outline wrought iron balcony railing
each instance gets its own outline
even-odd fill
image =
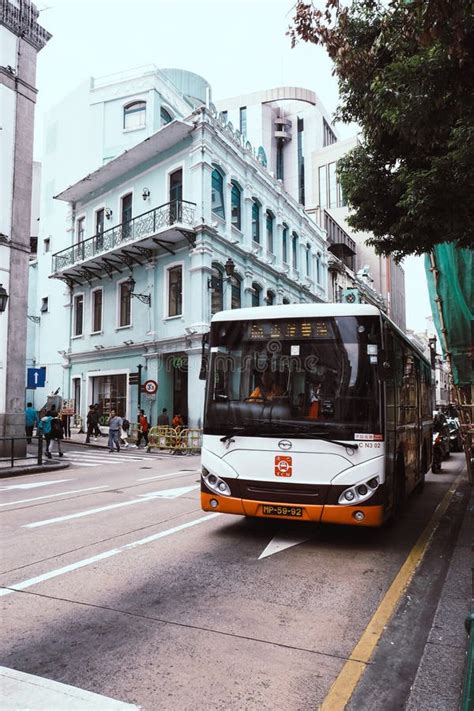
[[[194,224],[194,213],[196,204],[188,201],[176,200],[157,207],[132,219],[77,243],[53,255],[53,273],[60,272],[77,264],[108,253],[122,246],[145,239],[163,231],[164,228],[182,224],[191,230]]]

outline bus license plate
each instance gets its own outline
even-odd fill
[[[303,517],[303,507],[294,507],[274,505],[262,505],[262,513],[265,515],[276,516]]]

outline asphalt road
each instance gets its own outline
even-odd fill
[[[2,535],[0,589],[2,612],[0,664],[137,705],[146,710],[189,709],[315,709],[322,702],[408,554],[462,466],[462,455],[452,455],[442,474],[429,475],[424,493],[409,500],[403,519],[393,527],[375,530],[253,520],[202,512],[199,505],[199,457],[189,456],[157,456],[131,450],[119,455],[70,445],[65,458],[74,463],[68,470],[0,480]]]

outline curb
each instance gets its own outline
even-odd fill
[[[23,475],[48,472],[49,471],[57,471],[71,467],[69,462],[53,462],[55,463],[41,465],[10,467],[11,468],[0,469],[0,479]]]

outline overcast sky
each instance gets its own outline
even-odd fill
[[[214,100],[280,85],[303,86],[315,91],[331,114],[335,111],[338,99],[337,80],[331,75],[331,64],[322,48],[302,43],[292,50],[286,32],[292,16],[293,0],[37,0],[41,23],[54,36],[38,56],[37,75],[38,98],[35,158],[41,161],[41,139],[44,113],[62,99],[68,92],[90,76],[101,76],[148,64],[154,64],[160,67],[175,67],[196,72],[210,81]],[[407,327],[423,331],[430,311],[422,260],[409,258],[406,262]],[[354,133],[355,127],[337,125],[339,133],[343,138]]]

